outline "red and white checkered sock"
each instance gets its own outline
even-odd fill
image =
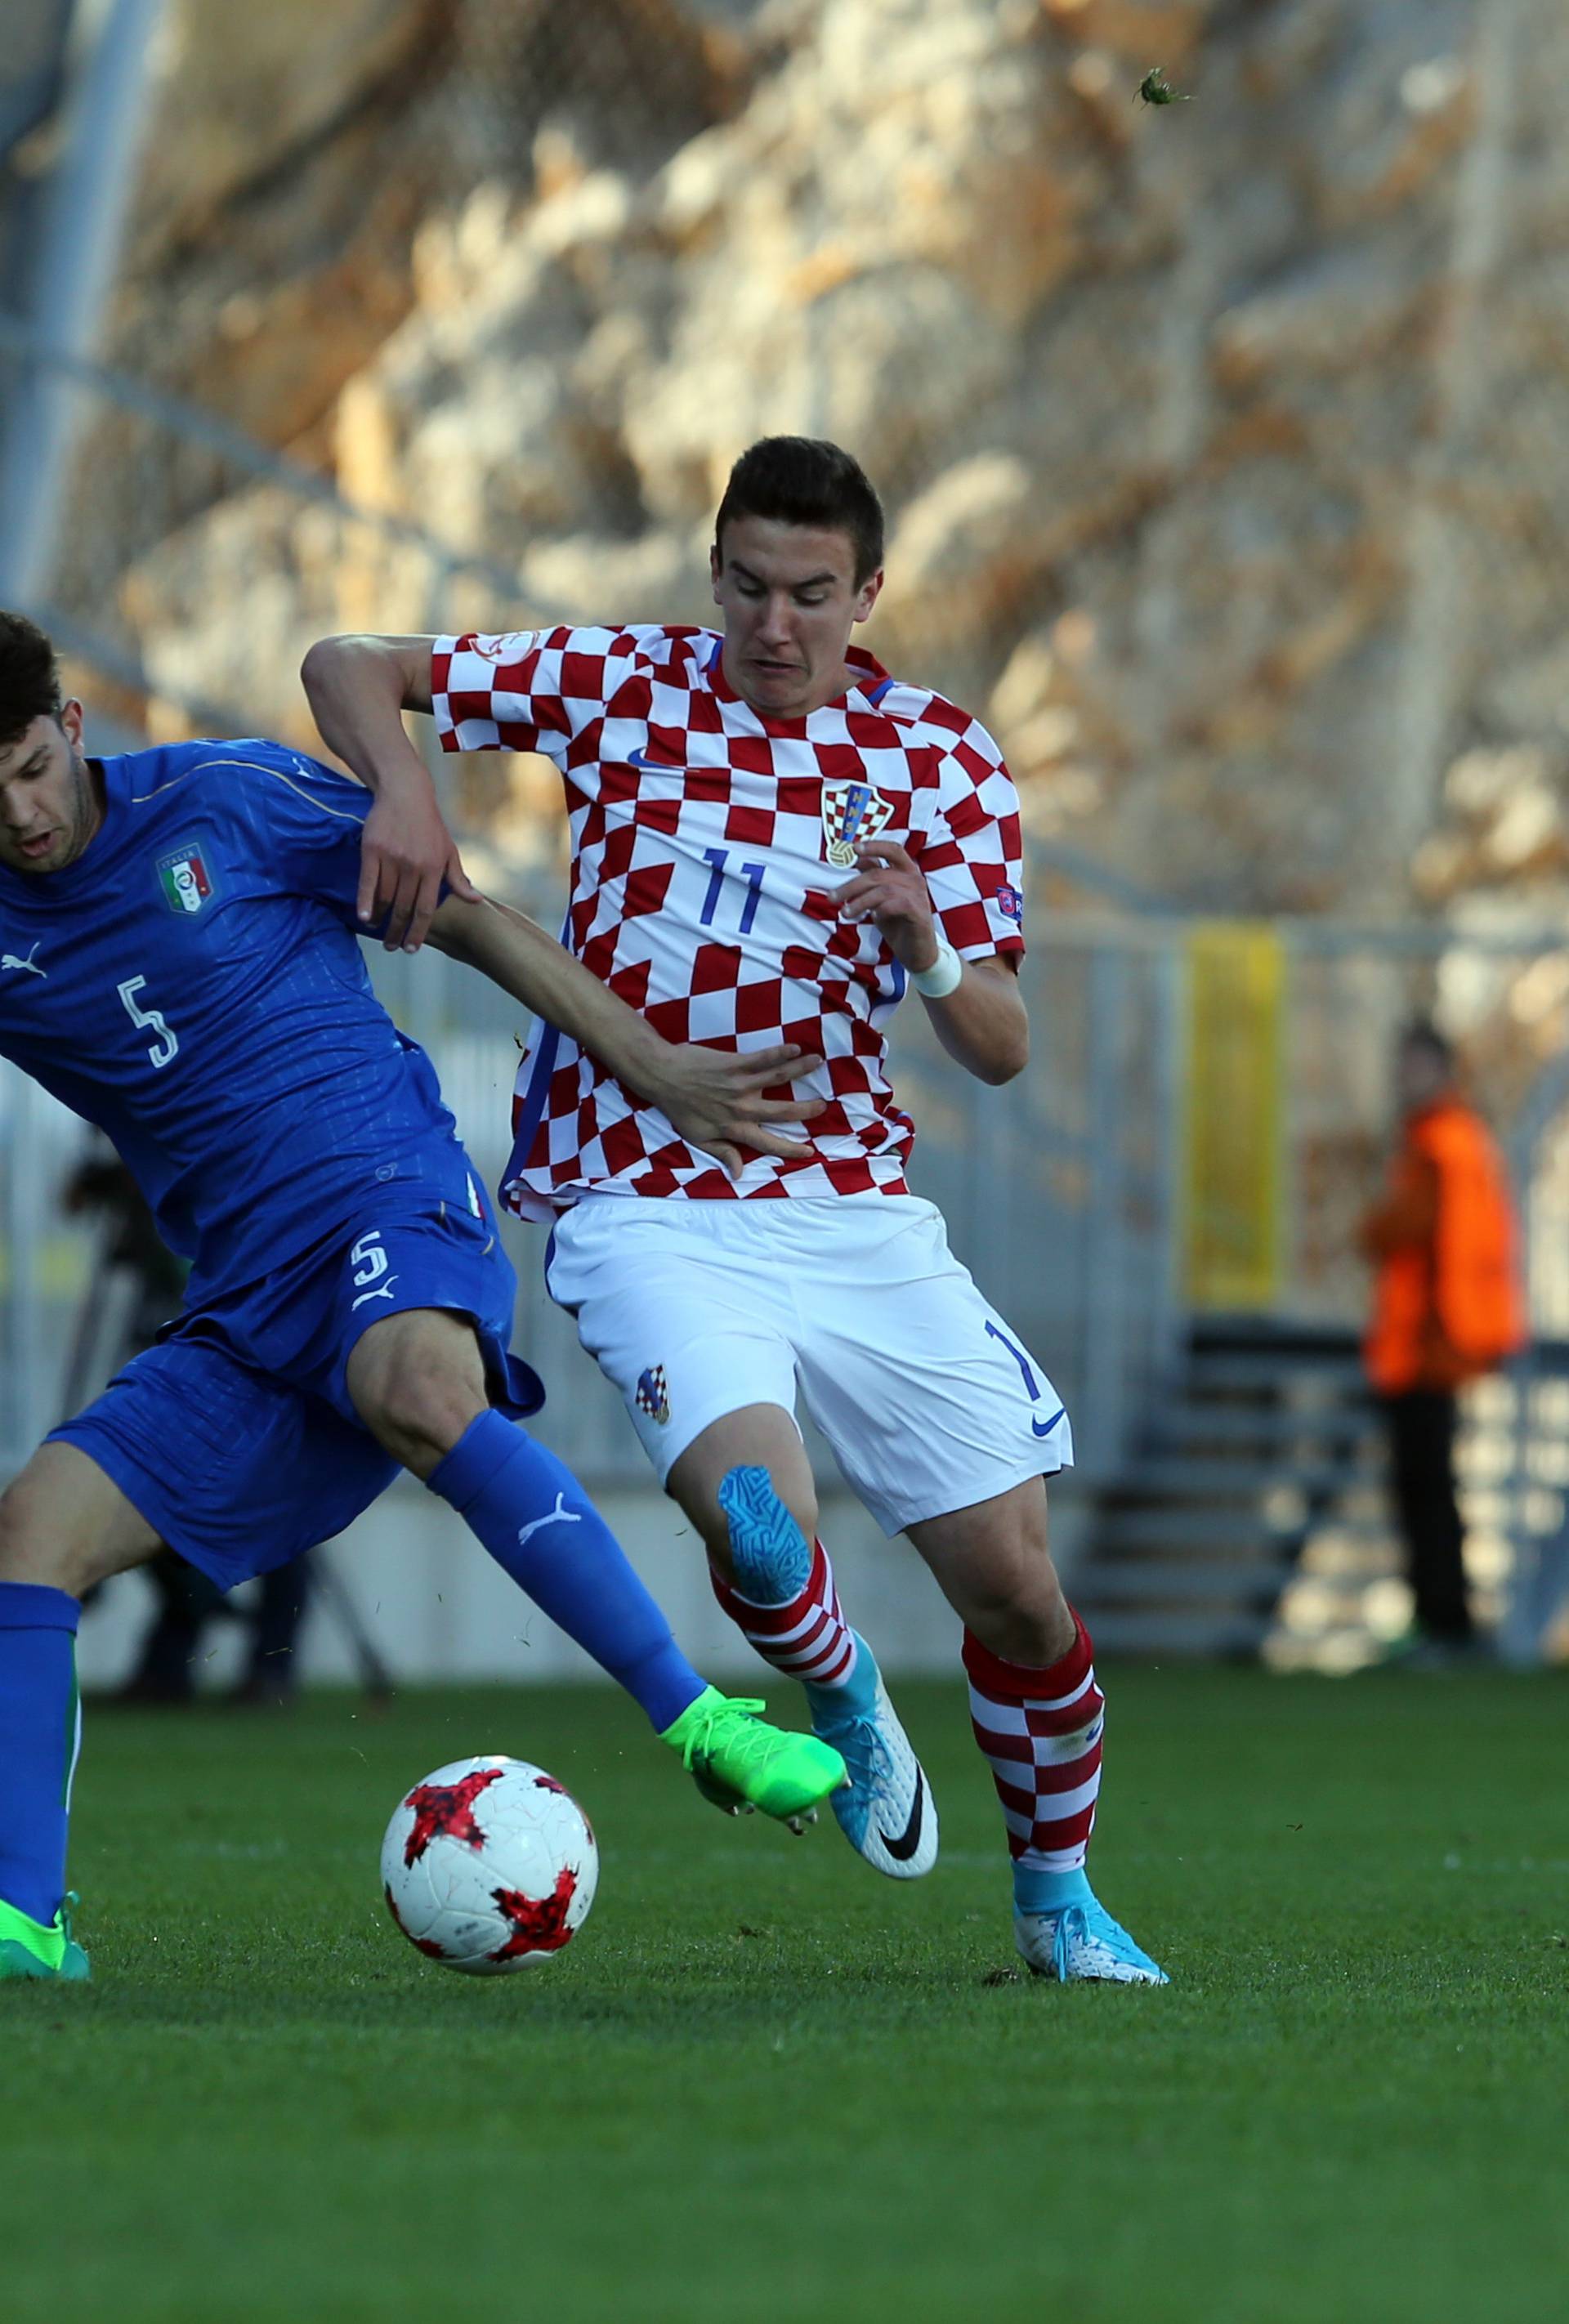
[[[966,1631],[962,1654],[970,1685],[972,1722],[977,1743],[991,1765],[1014,1860],[1037,1869],[1060,1874],[1082,1869],[1094,1819],[1101,1776],[1103,1698],[1096,1686],[1089,1636],[1076,1615],[1075,1641],[1065,1655],[1048,1669],[1034,1669],[1003,1661]]]
[[[712,1564],[709,1572],[715,1597],[755,1649],[774,1669],[799,1680],[829,1688],[844,1685],[854,1673],[857,1656],[856,1639],[843,1618],[829,1560],[820,1541],[814,1541],[809,1576],[800,1591],[780,1606],[762,1607],[741,1596]]]

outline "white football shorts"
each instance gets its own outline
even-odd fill
[[[979,1502],[1072,1463],[1071,1426],[1049,1379],[950,1252],[941,1213],[918,1196],[868,1196],[726,1203],[591,1194],[557,1221],[547,1258],[546,1284],[553,1301],[576,1317],[582,1343],[619,1391],[662,1484],[679,1454],[713,1422],[751,1404],[772,1403],[795,1416],[797,1387],[851,1487],[888,1533]]]

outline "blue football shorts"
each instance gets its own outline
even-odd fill
[[[94,1404],[51,1433],[51,1440],[74,1443],[102,1468],[169,1546],[226,1590],[286,1563],[348,1526],[387,1488],[400,1467],[357,1418],[345,1383],[348,1359],[362,1333],[385,1315],[421,1308],[454,1310],[473,1320],[484,1355],[492,1404],[515,1418],[538,1411],[545,1398],[538,1376],[508,1351],[517,1282],[489,1213],[470,1179],[466,1199],[445,1200],[401,1183],[371,1189],[355,1223],[284,1261],[272,1277],[188,1311],[152,1348],[133,1359]]]

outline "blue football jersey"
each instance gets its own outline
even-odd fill
[[[433,1193],[462,1200],[467,1165],[428,1058],[397,1030],[372,990],[355,928],[360,839],[372,795],[361,786],[272,741],[200,741],[103,760],[106,818],[79,859],[59,872],[31,876],[0,866],[0,1052],[113,1140],[154,1212],[164,1240],[192,1264],[189,1301],[263,1278],[276,1264],[352,1222],[356,1200],[368,1181],[429,1180]]]

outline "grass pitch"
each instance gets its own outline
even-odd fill
[[[318,1696],[293,1716],[100,1714],[88,1724],[72,1865],[97,1984],[0,1990],[0,2311],[10,2324],[113,2315],[119,2324],[384,2324],[516,2317],[678,2324],[1071,2316],[1075,2324],[1537,2323],[1564,2312],[1569,2282],[1569,1687],[1561,1677],[1278,1681],[1248,1672],[1111,1671],[1107,1794],[1093,1865],[1101,1895],[1173,1972],[1169,1991],[1045,1987],[1014,1977],[996,1808],[955,1688],[899,1690],[941,1803],[945,1852],[933,1876],[904,1888],[876,1877],[825,1826],[805,1840],[715,1815],[610,1692],[406,1695],[379,1719],[349,1696]],[[509,1980],[469,1980],[420,1961],[384,1917],[375,1875],[381,1828],[401,1790],[440,1761],[490,1748],[532,1757],[558,1773],[591,1811],[605,1861],[587,1928],[558,1962]]]

